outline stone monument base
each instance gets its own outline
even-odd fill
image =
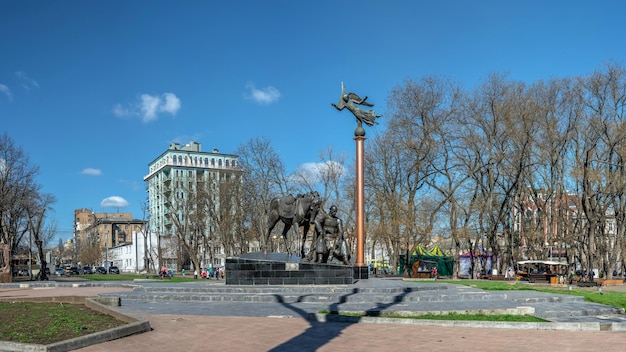
[[[225,285],[334,285],[353,284],[364,277],[356,278],[355,273],[355,267],[342,265],[330,264],[302,263],[299,257],[293,255],[289,258],[287,254],[279,253],[266,253],[258,252],[245,254],[241,256],[227,258],[225,267],[226,277]]]
[[[365,280],[369,279],[369,267],[366,265],[360,266],[354,265],[353,268],[354,277],[355,281],[358,280]]]

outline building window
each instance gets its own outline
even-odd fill
[[[225,167],[228,168],[229,166],[229,160],[227,160],[229,159],[225,160]]]
[[[179,165],[180,164],[182,164],[182,156],[178,156]]]
[[[218,167],[220,167],[221,169],[222,165],[222,161],[220,158],[218,161]]]
[[[215,160],[213,157],[211,160],[211,166],[214,167],[215,167]]]
[[[204,161],[205,166],[208,166],[209,165],[208,158],[206,158],[205,156]]]

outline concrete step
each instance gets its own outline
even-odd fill
[[[358,289],[336,289],[312,287],[309,291],[300,287],[292,288],[260,288],[256,287],[248,288],[237,287],[233,288],[225,287],[188,288],[178,287],[149,287],[119,294],[122,299],[161,300],[201,301],[232,301],[263,302],[309,302],[326,303],[330,302],[341,303],[368,303],[375,302],[386,304],[405,302],[409,303],[430,302],[488,301],[503,300],[507,298],[506,293],[498,292],[492,293],[467,291],[447,290],[443,288],[427,288],[407,290],[373,289],[362,290]]]

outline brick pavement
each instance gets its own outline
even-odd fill
[[[87,351],[212,351],[361,351],[534,351],[541,350],[564,351],[626,351],[626,333],[613,331],[516,330],[510,329],[453,327],[335,323],[321,323],[300,318],[235,317],[140,313],[133,315],[149,320],[153,331],[95,345],[77,351]],[[0,297],[79,295],[94,296],[100,293],[125,291],[120,287],[93,287],[11,288],[0,288]]]

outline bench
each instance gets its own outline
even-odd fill
[[[594,287],[598,286],[598,282],[592,281],[594,282],[584,281],[586,282],[580,281],[579,281],[575,284],[579,287]]]
[[[527,278],[530,283],[534,283],[539,282],[549,283],[550,281],[550,277],[555,275],[543,274],[532,274],[532,273],[527,275]]]
[[[158,274],[152,274],[152,279],[161,279],[161,276]],[[168,275],[165,275],[165,278],[170,279],[172,279],[172,276]],[[148,275],[146,275],[146,279],[148,279],[151,277]]]

